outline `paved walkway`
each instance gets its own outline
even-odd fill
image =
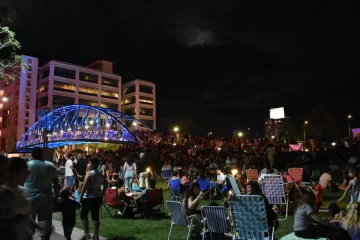
[[[55,229],[51,236],[51,240],[64,240],[62,224],[61,222],[54,219],[53,220],[53,225]],[[83,235],[83,230],[82,230],[78,228],[74,228],[72,234],[72,239],[75,240],[80,240]],[[33,240],[37,240],[40,239],[39,235],[40,234],[36,233],[33,238]],[[106,240],[105,238],[101,237],[100,236],[100,240]]]

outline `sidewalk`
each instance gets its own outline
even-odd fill
[[[63,229],[62,224],[60,221],[53,219],[52,222],[55,229],[54,230],[56,234],[52,234],[51,239],[52,240],[62,240],[66,239],[63,236]],[[83,235],[83,230],[80,229],[75,227],[73,230],[72,235],[72,239],[75,240],[80,240]],[[106,240],[105,238],[101,237],[100,236],[100,240]],[[60,235],[62,236],[59,236]]]

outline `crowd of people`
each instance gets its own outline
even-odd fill
[[[117,189],[119,198],[128,203],[130,199],[136,201],[145,196],[148,189],[155,189],[156,178],[160,177],[168,181],[170,190],[173,189],[171,183],[175,180],[181,184],[181,195],[179,199],[187,216],[197,214],[199,224],[201,221],[199,211],[200,201],[207,195],[202,186],[203,181],[213,182],[217,186],[213,194],[221,199],[226,207],[230,198],[234,196],[228,177],[233,175],[242,194],[259,195],[264,197],[269,226],[279,227],[277,215],[281,213],[280,206],[272,206],[262,192],[259,183],[266,174],[277,174],[282,176],[285,183],[294,182],[286,170],[290,167],[300,167],[309,172],[303,158],[275,170],[277,152],[287,151],[285,145],[290,143],[282,142],[279,147],[279,142],[269,140],[243,139],[227,142],[223,139],[216,139],[208,137],[194,137],[187,135],[141,132],[136,132],[140,145],[122,145],[115,152],[103,151],[76,154],[66,153],[58,154],[54,163],[44,160],[41,148],[34,148],[32,152],[32,160],[28,162],[19,157],[7,159],[1,155],[0,198],[1,234],[14,237],[3,239],[31,239],[35,228],[39,228],[42,240],[49,240],[51,233],[52,211],[59,211],[63,212],[63,226],[66,239],[71,239],[71,234],[76,218],[76,209],[80,208],[80,215],[83,225],[85,239],[90,239],[88,216],[90,212],[94,226],[94,239],[99,239],[99,213],[103,200],[104,193],[107,188]],[[360,228],[358,224],[360,192],[359,170],[355,166],[344,170],[344,181],[336,186],[345,193],[337,202],[342,202],[347,194],[351,193],[351,200],[346,211],[341,210],[336,203],[329,205],[329,210],[333,217],[331,220],[324,220],[317,214],[322,204],[322,191],[331,189],[331,170],[311,179],[314,184],[311,188],[304,187],[298,182],[294,183],[297,187],[287,192],[290,201],[295,205],[295,196],[302,200],[294,210],[294,231],[296,236],[304,238],[326,237],[331,233],[345,237],[349,235],[354,239],[360,238]],[[248,180],[246,174],[247,169],[255,169],[259,172],[258,179]],[[64,182],[59,183],[56,166],[64,169]],[[195,239],[200,237],[200,228],[194,228],[191,236]],[[147,156],[154,153],[158,162],[150,161]],[[313,149],[312,158],[316,158],[319,154]],[[229,214],[229,226],[233,224]],[[19,228],[27,230],[20,234]],[[232,173],[235,168],[238,173]],[[119,215],[124,214],[119,210]],[[213,200],[210,204],[216,204]],[[229,234],[233,234],[229,228]]]

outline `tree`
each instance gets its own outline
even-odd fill
[[[17,55],[17,51],[21,48],[21,44],[16,40],[15,36],[16,36],[14,32],[10,30],[9,26],[13,23],[12,19],[14,18],[15,14],[11,9],[3,5],[0,5],[0,81],[9,82],[17,79],[21,70],[25,69],[27,67],[20,55]]]

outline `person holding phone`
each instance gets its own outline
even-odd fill
[[[194,183],[184,192],[182,202],[182,208],[184,213],[187,217],[190,216],[194,220],[192,221],[195,226],[192,228],[191,233],[191,239],[198,239],[200,235],[201,229],[200,222],[201,224],[201,211],[197,209],[200,203],[200,200],[205,196],[205,192],[204,191],[200,191],[200,186],[198,183]]]

